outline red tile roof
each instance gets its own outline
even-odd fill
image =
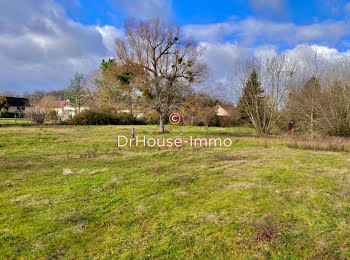
[[[66,101],[58,101],[57,103],[57,107],[61,108],[66,106]]]

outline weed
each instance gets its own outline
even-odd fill
[[[98,156],[99,146],[97,143],[95,143],[92,148],[87,148],[86,151],[80,154],[80,158],[84,159],[89,158],[96,158]]]

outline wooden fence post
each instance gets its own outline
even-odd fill
[[[135,137],[135,128],[132,128],[131,134],[131,138],[134,139]]]

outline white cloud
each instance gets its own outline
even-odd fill
[[[236,63],[245,59],[253,57],[259,58],[263,58],[272,57],[277,55],[276,47],[272,45],[260,46],[256,48],[248,48],[237,44],[229,43],[223,43],[202,42],[200,43],[204,50],[203,61],[207,64],[212,74],[210,81],[209,87],[211,94],[226,100],[234,100],[235,94],[232,89],[227,83],[228,79],[232,78],[234,71],[234,67]]]
[[[208,24],[200,25],[187,25],[184,29],[186,34],[194,36],[197,39],[204,41],[210,41],[214,42],[218,41],[222,41],[226,38],[233,38],[241,41],[245,44],[252,45],[258,41],[268,41],[272,43],[281,42],[285,42],[291,44],[316,41],[337,41],[350,32],[346,23],[341,21],[318,23],[300,26],[293,23],[281,23],[256,19],[252,18],[248,18],[243,20],[223,23]]]
[[[109,26],[107,25],[102,27],[98,26],[96,27],[99,33],[102,35],[103,41],[104,44],[111,54],[112,53],[113,53],[115,49],[115,40],[119,38],[123,38],[124,37],[124,33],[123,31],[112,26]]]
[[[7,90],[19,92],[37,89],[61,89],[65,87],[70,77],[76,72],[86,73],[99,67],[102,58],[112,57],[114,53],[114,46],[115,38],[125,37],[123,31],[112,26],[86,26],[71,20],[66,14],[62,6],[51,0],[0,0],[0,59],[2,63],[0,67],[0,90]],[[282,52],[292,59],[296,59],[303,66],[308,67],[316,52],[326,61],[331,61],[350,55],[350,52],[341,52],[335,49],[324,46],[324,42],[339,40],[349,32],[345,22],[328,22],[299,26],[292,23],[280,23],[251,18],[227,22],[204,25],[189,25],[184,28],[186,33],[195,37],[205,49],[203,61],[207,63],[212,72],[214,81],[224,82],[233,72],[233,65],[238,60],[250,57],[272,57],[279,53],[277,46],[281,42],[289,44],[290,48]],[[145,16],[154,15],[160,12],[164,14],[171,12],[171,2],[163,0],[150,0],[144,1],[136,0],[138,4],[118,0],[119,4],[124,4],[130,13],[135,12]],[[132,10],[135,5],[139,10]],[[22,8],[16,8],[19,4]]]
[[[236,44],[228,43],[218,43],[202,42],[201,44],[204,48],[203,60],[209,67],[215,79],[220,80],[224,80],[232,70],[234,63],[238,60],[242,58],[248,57],[250,54],[248,49],[240,46]]]
[[[327,23],[318,24],[314,24],[305,26],[301,26],[297,27],[296,32],[296,38],[299,42],[302,41],[307,42],[311,41],[326,40],[337,40],[349,32],[348,27],[348,25],[343,22],[325,22]]]
[[[265,15],[283,15],[287,12],[286,9],[286,0],[250,0],[250,3],[254,10]]]
[[[290,59],[294,61],[298,64],[300,70],[309,73],[314,73],[316,58],[321,70],[325,69],[329,70],[332,65],[336,62],[344,58],[350,58],[350,51],[341,52],[334,48],[330,48],[326,46],[301,44],[292,49],[286,50],[282,53]]]
[[[341,52],[334,48],[330,48],[326,46],[316,45],[300,44],[293,48],[278,52],[277,47],[273,45],[266,45],[250,48],[244,47],[238,44],[226,43],[220,43],[202,42],[201,45],[205,48],[203,60],[208,64],[209,68],[212,72],[212,81],[223,84],[217,92],[216,89],[212,89],[213,93],[220,96],[224,90],[226,94],[226,98],[234,99],[234,94],[227,81],[233,78],[235,74],[234,68],[235,62],[254,57],[263,59],[269,57],[273,57],[279,54],[285,55],[288,58],[298,64],[298,71],[302,73],[310,75],[314,73],[315,57],[316,54],[319,61],[321,69],[330,68],[335,62],[340,60],[345,57],[350,57],[350,51]],[[221,84],[212,84],[211,87],[216,86]]]
[[[0,59],[3,64],[0,68],[0,90],[20,92],[25,90],[42,89],[62,89],[67,83],[70,77],[76,72],[87,73],[92,70],[98,68],[102,58],[113,56],[112,47],[113,37],[122,35],[121,30],[108,26],[101,27],[87,26],[74,22],[66,16],[65,12],[61,6],[51,0],[22,0],[16,1],[0,0]],[[21,8],[17,8],[20,4]]]
[[[264,58],[273,57],[278,55],[277,47],[272,45],[265,45],[254,48],[250,48],[244,47],[240,45],[226,42],[227,43],[221,43],[201,42],[200,44],[204,49],[203,61],[207,64],[215,79],[224,82],[232,73],[233,68],[236,62],[245,59],[254,57],[263,59]]]
[[[264,59],[274,57],[278,55],[278,54],[276,46],[270,45],[266,45],[264,46],[260,46],[254,49],[254,53],[253,56],[259,59]]]
[[[120,10],[121,6],[129,15],[137,17],[144,17],[148,18],[153,17],[161,17],[167,19],[171,18],[172,14],[172,0],[108,0],[116,10]]]
[[[232,23],[214,23],[216,24],[192,25],[188,25],[184,26],[184,31],[186,35],[191,36],[192,36],[198,40],[210,41],[215,42],[219,41],[223,41],[225,36],[231,34],[236,33],[238,30],[238,26]]]

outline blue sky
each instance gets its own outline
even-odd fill
[[[328,0],[295,1],[273,0],[253,0],[249,1],[243,0],[223,0],[211,1],[207,0],[183,1],[156,1],[147,1],[151,10],[154,3],[159,2],[167,6],[167,8],[156,8],[151,11],[138,8],[138,3],[143,1],[103,0],[87,0],[83,1],[75,0],[56,0],[56,2],[62,4],[70,18],[79,23],[91,25],[113,25],[117,27],[122,27],[123,20],[129,16],[142,17],[146,17],[161,16],[183,26],[191,24],[201,25],[240,21],[247,19],[254,19],[273,22],[277,24],[292,23],[297,26],[305,26],[319,24],[329,24],[347,22],[350,14],[350,2],[346,1]],[[315,43],[320,43],[332,47],[336,47],[341,50],[348,49],[350,40],[349,36],[345,34],[334,38],[316,39],[311,42]],[[278,47],[282,49],[292,46],[288,42],[281,40]],[[232,42],[241,40],[241,38],[228,35],[224,38]],[[267,40],[262,38],[255,44],[267,44],[275,41]],[[131,4],[124,4],[127,2]]]
[[[171,20],[181,25],[192,24],[202,24],[224,22],[234,17],[240,19],[251,17],[261,18],[276,21],[288,21],[293,22],[299,25],[304,25],[328,20],[332,19],[337,20],[345,20],[347,13],[346,7],[347,1],[323,1],[319,0],[301,1],[254,1],[234,0],[230,1],[224,0],[211,1],[207,0],[183,1],[175,1],[168,1],[172,14]],[[96,24],[107,25],[112,24],[120,26],[124,18],[130,15],[145,15],[142,10],[135,13],[123,4],[124,1],[92,0],[86,0],[82,1],[74,0],[56,0],[56,2],[62,4],[71,18],[84,24]]]
[[[87,74],[97,69],[102,58],[113,57],[114,39],[123,36],[122,24],[124,19],[131,16],[141,19],[158,16],[181,25],[186,34],[195,38],[205,49],[203,60],[208,63],[212,75],[211,80],[212,84],[225,84],[225,80],[232,74],[232,67],[235,60],[252,56],[261,57],[283,54],[291,56],[306,64],[316,51],[326,59],[335,59],[350,55],[350,1],[336,0],[289,1],[285,0],[233,0],[229,1],[221,0],[212,1],[206,0],[180,1],[172,0],[7,0],[0,0],[0,59],[4,65],[0,67],[0,91],[10,91],[20,93],[37,89],[45,90],[62,89],[67,85],[71,76],[76,72]]]

